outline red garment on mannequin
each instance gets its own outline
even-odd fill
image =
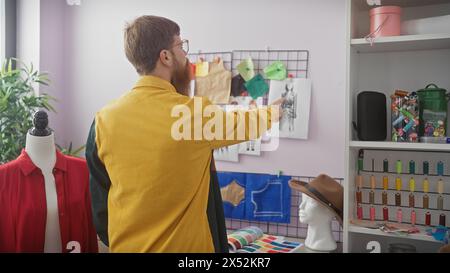
[[[26,152],[23,149],[21,154],[17,159],[0,166],[0,252],[44,252],[46,216],[47,210],[46,205],[45,182],[41,170],[35,166]],[[55,166],[53,170],[57,194],[62,247],[62,252],[70,252],[74,249],[67,249],[67,243],[74,241],[78,242],[80,246],[79,252],[98,252],[98,243],[96,233],[92,221],[91,204],[89,188],[89,175],[87,165],[85,160],[64,155],[57,150]]]

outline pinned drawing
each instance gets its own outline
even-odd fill
[[[222,161],[237,162],[239,161],[239,155],[238,157],[239,151],[239,144],[235,144],[237,145],[233,145],[220,148],[214,150],[214,159],[218,161]]]
[[[232,105],[236,105],[236,108],[247,109],[251,108],[249,107],[251,106],[256,107],[264,105],[263,104],[263,98],[261,97],[257,98],[256,100],[249,96],[238,96],[236,97],[230,97],[230,104]],[[243,154],[256,156],[260,156],[261,152],[261,138],[260,138],[256,140],[252,140],[242,143],[239,144],[239,154]]]
[[[280,98],[285,98],[285,102],[282,104],[281,109],[283,115],[279,123],[279,136],[283,138],[308,139],[309,118],[311,94],[311,82],[309,79],[299,78],[290,78],[283,81],[271,81],[270,83],[269,104]]]

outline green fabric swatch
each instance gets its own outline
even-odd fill
[[[257,75],[247,82],[246,81],[245,86],[250,95],[253,99],[255,99],[262,96],[266,93],[268,92],[269,88],[268,84],[265,81],[263,77],[259,74],[257,74]]]
[[[251,58],[246,58],[248,59],[244,59],[237,67],[237,69],[239,73],[245,81],[248,81],[252,79],[255,75],[253,62]]]
[[[281,61],[277,61],[275,62],[274,62],[265,68],[264,69],[264,74],[266,79],[274,80],[278,80],[280,81],[286,79],[287,71],[285,66]]]

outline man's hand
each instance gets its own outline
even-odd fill
[[[269,107],[271,107],[271,121],[273,122],[277,122],[281,119],[282,115],[282,110],[281,106],[285,101],[287,99],[283,98],[280,98],[273,102]]]

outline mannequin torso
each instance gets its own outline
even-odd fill
[[[46,198],[47,216],[46,220],[44,252],[50,252],[54,253],[61,252],[61,240],[57,196],[54,176],[53,171],[56,161],[56,152],[53,133],[47,136],[35,136],[28,132],[26,139],[26,145],[25,150],[32,161],[42,172],[44,177]]]

